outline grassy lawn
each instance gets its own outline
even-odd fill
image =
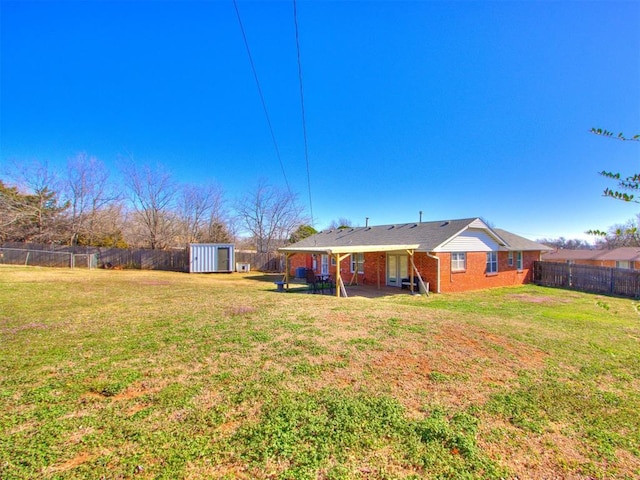
[[[292,478],[326,479],[433,478],[634,478],[640,477],[640,306],[634,301],[531,286],[451,295],[337,298],[328,296],[276,292],[273,282],[259,274],[203,275],[140,271],[73,270],[0,266],[0,478]]]

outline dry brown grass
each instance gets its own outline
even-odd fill
[[[131,271],[77,271],[1,268],[3,313],[0,317],[5,380],[1,398],[11,420],[0,440],[20,443],[22,455],[43,448],[49,460],[19,468],[6,454],[0,457],[0,476],[15,478],[26,472],[40,472],[45,478],[82,476],[84,472],[115,472],[147,479],[173,472],[185,478],[271,478],[291,469],[291,459],[271,458],[260,467],[245,461],[233,443],[247,426],[259,423],[282,394],[311,394],[328,390],[390,397],[403,406],[408,421],[420,421],[439,408],[451,413],[470,412],[479,419],[476,440],[482,454],[516,478],[580,478],[640,475],[640,463],[634,439],[628,449],[613,442],[613,453],[589,437],[590,405],[606,416],[607,406],[592,399],[607,391],[617,413],[615,399],[634,400],[625,388],[639,388],[638,365],[624,361],[638,351],[638,314],[631,300],[597,299],[611,307],[605,311],[592,296],[526,287],[491,293],[424,297],[404,295],[377,297],[375,290],[347,299],[300,293],[277,294],[271,278],[256,275],[200,275]],[[383,445],[340,460],[331,459],[316,472],[317,478],[328,478],[343,466],[346,478],[403,478],[430,474],[429,468],[407,461],[396,445]],[[517,400],[527,394],[534,400],[534,427],[525,427],[501,411],[500,396],[511,395]],[[169,463],[160,451],[179,456],[180,444],[188,438],[209,438],[203,458],[193,453]],[[590,402],[554,414],[553,402],[562,397],[555,385],[580,393]],[[59,424],[63,433],[38,446],[28,438],[45,423]],[[154,447],[151,451],[116,432],[128,428]],[[607,416],[601,432],[614,438],[623,429]],[[155,446],[151,438],[170,431],[174,436]],[[53,402],[63,411],[49,418],[45,408]],[[30,400],[35,390],[47,390],[42,399]],[[606,372],[596,368],[607,361]]]

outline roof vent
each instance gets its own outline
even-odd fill
[[[409,228],[414,228],[418,226],[418,224],[414,224]]]
[[[387,229],[390,230],[394,228],[396,226],[392,225]]]
[[[449,225],[450,222],[448,221],[443,222],[440,226],[443,227]]]

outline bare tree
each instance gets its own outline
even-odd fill
[[[634,219],[630,219],[626,223],[613,225],[605,232],[598,230],[590,230],[586,233],[596,236],[596,243],[599,248],[612,249],[623,247],[640,247],[640,214]]]
[[[188,185],[183,186],[178,196],[177,203],[177,213],[179,224],[179,235],[182,243],[186,246],[190,243],[205,241],[219,241],[211,238],[212,234],[217,237],[220,233],[215,230],[225,225],[222,221],[223,213],[223,193],[221,188],[212,183],[204,186]],[[212,225],[218,226],[212,231]]]
[[[32,211],[28,204],[28,197],[24,195],[14,186],[5,185],[0,179],[0,241],[18,240],[22,240],[23,233],[25,225],[30,222]]]
[[[49,168],[46,162],[33,161],[28,163],[14,163],[9,175],[14,181],[13,188],[3,189],[1,203],[8,208],[8,214],[4,218],[3,224],[13,227],[13,236],[15,240],[48,243],[63,242],[66,234],[66,220],[64,213],[68,207],[68,203],[61,201],[58,179]]]
[[[224,199],[221,196],[216,198],[212,208],[211,208],[204,238],[204,241],[214,243],[228,243],[233,242],[236,236],[235,225],[231,216],[229,216]]]
[[[341,217],[336,220],[332,220],[327,228],[332,230],[335,229],[340,229],[349,228],[353,226],[353,222],[349,219],[342,217]]]
[[[113,220],[114,209],[110,207],[119,200],[119,195],[114,192],[108,181],[109,175],[103,164],[98,159],[83,152],[68,161],[67,169],[66,192],[70,205],[69,217],[70,243],[89,245],[100,244],[106,233],[114,230],[107,225],[102,225],[101,221]]]
[[[581,239],[567,239],[564,237],[559,237],[557,238],[545,238],[536,240],[536,242],[546,245],[550,247],[558,249],[581,250],[586,250],[593,249],[594,245],[585,240]]]
[[[289,191],[280,189],[270,185],[262,179],[254,189],[246,194],[237,201],[235,207],[236,213],[242,228],[252,235],[258,252],[270,252],[281,243],[285,243],[296,229],[302,224],[308,223],[308,219],[303,214],[303,208],[298,204],[297,196]]]
[[[131,158],[131,163],[123,169],[124,180],[134,212],[133,219],[138,228],[134,228],[140,241],[152,249],[164,249],[172,243],[175,234],[176,220],[173,209],[177,191],[177,187],[169,173],[162,167],[151,168],[147,165],[137,167]]]

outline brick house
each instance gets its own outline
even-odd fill
[[[612,250],[580,250],[560,249],[544,253],[542,257],[543,261],[597,266],[616,268],[622,268],[636,270],[640,270],[640,247],[620,247]]]
[[[318,274],[327,275],[334,279],[337,286],[348,282],[375,286],[402,287],[439,292],[456,292],[522,284],[531,281],[533,261],[540,260],[541,253],[552,249],[501,229],[491,228],[479,218],[347,228],[322,231],[299,242],[279,249],[286,257],[286,283],[301,268],[312,269]],[[340,296],[340,288],[336,288],[336,295]]]

